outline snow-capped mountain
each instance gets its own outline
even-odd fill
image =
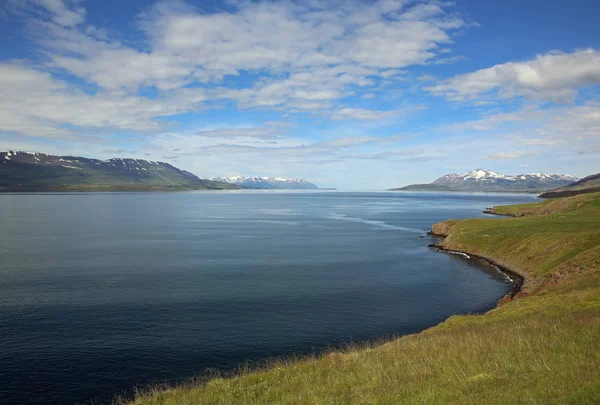
[[[117,158],[106,160],[91,159],[82,157],[64,156],[57,156],[40,153],[17,151],[0,151],[0,189],[37,189],[41,190],[51,188],[109,188],[144,189],[165,187],[174,188],[180,187],[197,189],[218,188],[237,188],[231,185],[203,180],[193,174],[175,167],[168,163],[128,158]]]
[[[317,189],[318,187],[314,184],[302,179],[294,178],[296,179],[291,179],[276,177],[262,177],[254,176],[252,177],[238,176],[233,177],[213,178],[210,180],[227,183],[254,189]]]
[[[515,191],[538,192],[549,190],[567,185],[577,180],[577,178],[569,175],[557,174],[534,173],[517,175],[505,175],[495,172],[481,169],[477,169],[466,173],[459,173],[449,174],[442,177],[429,184],[419,184],[411,185],[401,189],[406,190],[473,191],[505,191],[510,192]]]
[[[530,186],[553,187],[555,183],[567,184],[577,180],[574,176],[539,173],[535,173],[512,176],[508,176],[487,170],[478,169],[465,173],[457,173],[446,175],[434,181],[433,184],[449,186],[459,186],[479,184],[501,184],[508,182],[507,184],[526,184]]]

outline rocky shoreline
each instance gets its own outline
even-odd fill
[[[516,217],[515,215],[505,214],[500,213],[496,212],[494,207],[490,207],[492,208],[487,208],[481,212],[485,213],[484,214],[494,215],[506,217]]]
[[[450,234],[452,229],[459,221],[443,221],[432,225],[432,230],[426,234],[440,240],[427,246],[436,251],[448,254],[459,255],[466,259],[495,268],[499,272],[506,276],[511,282],[513,287],[511,293],[506,295],[498,303],[498,307],[517,298],[528,295],[522,290],[526,282],[526,275],[522,272],[507,267],[490,258],[471,252],[448,248],[443,245],[444,241]],[[494,215],[498,215],[511,217],[511,215],[498,214]]]
[[[468,260],[481,264],[488,265],[504,275],[512,282],[512,289],[511,293],[501,299],[498,304],[500,305],[513,299],[522,292],[522,288],[525,282],[525,278],[520,274],[501,265],[488,258],[470,253],[447,249],[438,244],[432,244],[428,246],[435,251],[448,254],[459,255]]]
[[[496,210],[496,207],[490,207],[492,208],[487,208],[481,212],[485,214],[498,216],[505,217],[516,218],[524,216],[524,214],[522,213],[514,213],[516,214],[508,213],[501,213]]]

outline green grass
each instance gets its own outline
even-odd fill
[[[536,204],[524,204],[492,207],[492,212],[500,215],[515,216],[550,215],[554,214],[577,211],[590,208],[599,208],[597,198],[593,195],[560,198],[546,200]]]
[[[346,351],[299,360],[275,360],[263,370],[243,370],[235,377],[213,379],[207,382],[197,382],[177,387],[158,387],[139,393],[130,404],[349,404],[600,404],[600,193],[576,197],[568,201],[542,203],[524,217],[503,219],[478,219],[448,222],[441,227],[449,235],[443,242],[445,247],[484,255],[525,275],[528,296],[514,300],[483,315],[454,316],[437,326],[420,333],[378,345],[350,348]],[[530,212],[531,205],[507,209],[513,213]],[[554,206],[553,212],[547,212],[548,205]]]
[[[537,204],[528,204],[494,208],[496,212],[520,217],[500,220],[494,219],[472,219],[449,222],[450,235],[441,243],[445,248],[458,250],[487,257],[504,266],[524,274],[526,278],[526,289],[531,292],[536,286],[560,277],[565,274],[578,273],[581,267],[598,266],[600,258],[588,257],[590,250],[600,246],[600,193],[596,193],[545,201]]]

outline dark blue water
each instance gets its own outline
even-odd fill
[[[231,369],[243,362],[308,352],[353,341],[405,334],[434,325],[453,314],[486,311],[510,290],[510,285],[500,274],[455,256],[437,253],[427,248],[431,238],[419,238],[436,222],[450,218],[480,216],[485,206],[534,200],[532,196],[381,193],[327,193],[193,192],[181,193],[0,194],[0,404],[81,404],[94,398],[107,400],[134,387],[164,381],[176,382],[204,372],[208,368]]]

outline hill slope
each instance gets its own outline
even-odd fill
[[[526,174],[511,176],[504,175],[488,170],[478,169],[467,173],[459,173],[449,174],[442,177],[429,184],[417,184],[411,185],[401,188],[391,189],[395,191],[456,191],[479,192],[540,192],[567,185],[578,179],[568,175],[547,174],[541,173]]]
[[[588,193],[600,192],[600,173],[591,175],[569,185],[549,191],[539,196],[542,198],[553,198],[571,196]]]
[[[535,214],[544,210],[532,205],[499,210],[519,214],[522,208],[529,213],[519,218],[499,219],[475,219],[438,223],[433,229],[448,236],[441,243],[443,247],[485,256],[522,274],[525,278],[525,288],[519,299],[510,300],[484,315],[454,316],[437,326],[418,334],[409,335],[376,347],[352,348],[346,351],[299,361],[273,361],[266,370],[245,371],[235,378],[215,378],[204,384],[198,383],[141,393],[131,404],[139,405],[212,404],[493,404],[521,403],[552,404],[599,404],[600,398],[600,193],[567,198],[542,215]]]
[[[150,161],[138,159],[119,159],[101,160],[67,156],[54,156],[41,153],[2,151],[0,155],[0,191],[38,191],[61,190],[134,190],[169,189],[221,189],[240,188],[233,185],[200,179],[191,173],[179,169],[167,163]]]

